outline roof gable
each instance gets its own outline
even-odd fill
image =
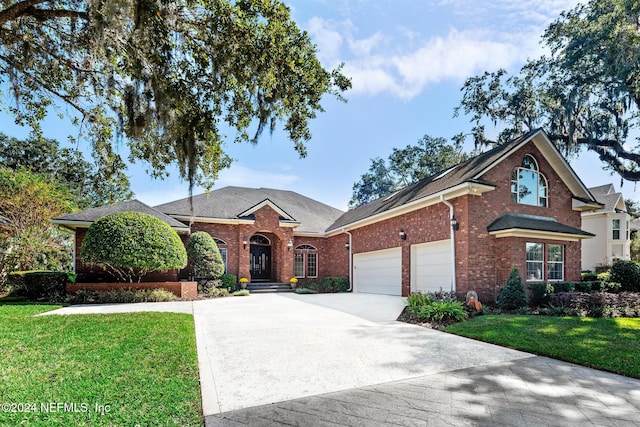
[[[250,216],[261,207],[269,206],[281,215],[282,219],[296,227],[296,232],[322,233],[344,212],[330,206],[291,191],[262,188],[257,189],[251,188],[229,186],[203,194],[197,195],[192,197],[193,211],[187,198],[156,206],[155,209],[175,218],[206,222],[226,222],[233,223],[251,220]]]
[[[597,201],[603,205],[602,208],[594,212],[594,214],[611,213],[616,212],[627,211],[626,203],[623,197],[622,193],[615,192],[615,188],[612,183],[590,188],[589,189]]]
[[[542,130],[538,129],[505,144],[501,145],[461,163],[401,189],[394,193],[348,211],[329,227],[328,232],[350,227],[356,227],[367,222],[402,213],[440,202],[443,197],[450,199],[465,194],[481,194],[494,188],[494,184],[483,179],[485,174],[526,144],[532,142],[558,174],[582,206],[577,209],[593,209],[599,206],[591,194],[564,158]]]

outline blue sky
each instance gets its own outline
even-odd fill
[[[577,4],[576,0],[494,0],[490,2],[470,0],[286,0],[299,27],[308,31],[318,47],[318,56],[327,69],[344,62],[344,72],[352,78],[353,89],[346,94],[349,102],[343,103],[327,97],[323,103],[326,111],[311,123],[313,138],[308,144],[308,156],[301,160],[281,131],[264,135],[257,146],[233,143],[231,133],[225,149],[235,160],[231,168],[222,172],[214,189],[230,185],[289,189],[341,209],[346,209],[354,184],[368,168],[371,158],[388,156],[393,148],[413,144],[426,134],[448,138],[460,132],[469,132],[471,125],[466,118],[452,118],[461,96],[460,88],[466,77],[502,67],[516,72],[526,59],[539,56],[544,51],[539,41],[544,29],[560,12]],[[129,167],[133,191],[141,202],[155,205],[187,196],[187,185],[179,180],[176,171],[165,181],[154,180],[145,173],[145,164],[136,164]],[[594,155],[586,152],[570,162],[587,187],[612,182],[628,198],[638,199],[633,182],[620,188],[620,178],[602,170],[601,164]],[[68,122],[50,119],[45,124],[45,135],[63,141],[72,130]],[[24,138],[29,131],[14,126],[11,116],[0,115],[0,129],[10,135]]]

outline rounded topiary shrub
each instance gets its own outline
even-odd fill
[[[139,212],[119,212],[106,215],[94,222],[88,229],[81,248],[81,260],[86,263],[99,265],[114,276],[117,281],[139,282],[143,276],[149,272],[181,268],[185,267],[187,263],[187,257],[185,248],[177,233],[166,223],[158,218],[151,215]]]
[[[624,260],[620,260],[613,264],[610,271],[610,282],[620,283],[622,291],[628,291],[635,292],[640,291],[640,266],[636,261]]]
[[[500,307],[508,310],[512,310],[529,306],[528,305],[528,296],[522,279],[517,269],[513,267],[505,286],[500,293],[499,298]]]
[[[192,234],[187,244],[187,253],[189,264],[195,277],[200,278],[218,279],[224,272],[224,265],[222,257],[218,248],[213,238],[206,232],[199,231]]]

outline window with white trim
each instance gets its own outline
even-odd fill
[[[612,239],[615,240],[620,240],[620,232],[621,226],[620,228],[621,223],[620,219],[613,219],[612,222]]]
[[[559,244],[547,244],[547,261],[548,281],[560,281],[564,280],[564,246]]]
[[[544,277],[544,247],[542,243],[526,243],[526,280],[533,281],[542,281]]]
[[[545,280],[552,281],[564,281],[565,247],[561,244],[546,244],[535,242],[526,242],[526,281],[541,281]]]
[[[294,276],[300,278],[314,278],[318,277],[318,259],[317,248],[311,245],[304,244],[296,247],[294,253]]]
[[[227,273],[227,243],[224,241],[215,237],[213,238],[218,248],[222,258],[224,266],[224,273]]]
[[[512,201],[517,203],[535,206],[548,207],[548,184],[544,175],[540,173],[536,160],[530,155],[526,155],[523,160],[521,167],[517,167],[512,171],[511,182],[511,195]]]

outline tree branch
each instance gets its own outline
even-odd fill
[[[39,9],[34,6],[45,2],[47,0],[27,0],[11,6],[4,10],[0,11],[0,26],[21,17],[28,16],[40,21],[52,19],[68,17],[69,18],[78,18],[86,20],[90,17],[86,12],[73,10],[61,9]]]

